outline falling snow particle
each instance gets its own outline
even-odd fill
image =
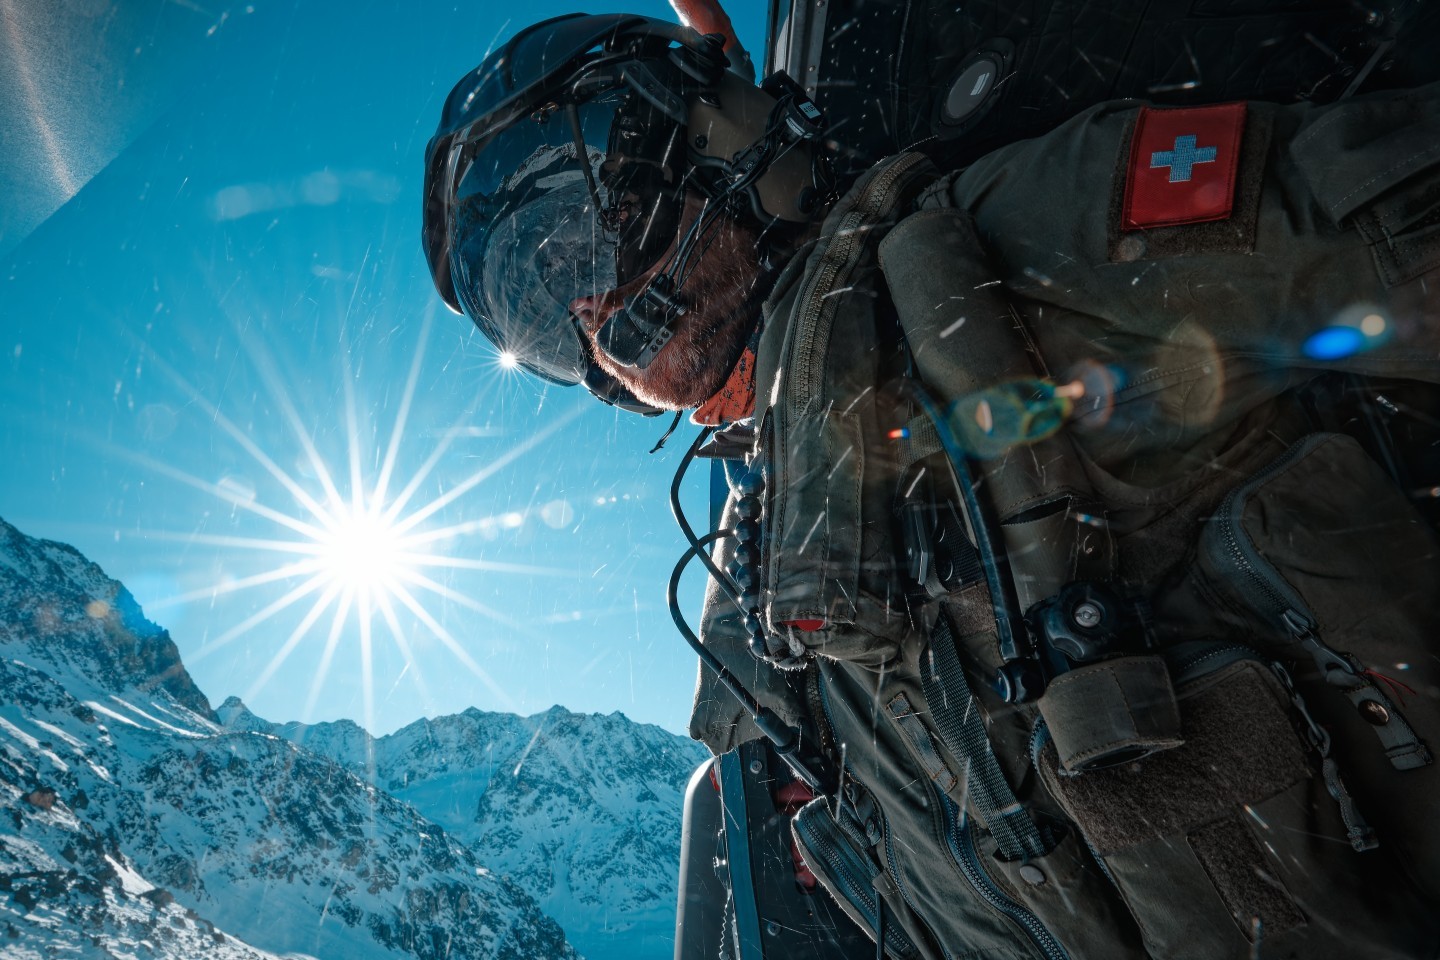
[[[1052,286],[1054,282],[1051,278],[1032,267],[1025,267],[1023,273],[1026,277],[1040,284],[1041,286],[1048,287]]]

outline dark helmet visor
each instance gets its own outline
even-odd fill
[[[608,293],[650,269],[672,244],[678,231],[682,192],[679,174],[682,128],[620,80],[591,79],[592,96],[568,96],[492,135],[468,140],[464,130],[452,143],[448,175],[454,186],[450,246],[452,276],[462,306],[489,338],[533,373],[564,383],[582,383],[591,360],[568,307],[574,299]]]
[[[613,240],[600,230],[587,185],[577,171],[570,178],[506,210],[479,229],[460,230],[452,245],[455,285],[466,311],[500,349],[514,356],[525,368],[546,378],[568,384],[582,383],[589,365],[588,353],[568,307],[575,298],[600,294],[615,287]],[[470,207],[462,201],[456,220],[465,220]]]

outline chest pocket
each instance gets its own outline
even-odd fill
[[[759,353],[778,357],[778,368],[757,371],[757,395],[768,399],[760,426],[760,459],[764,465],[766,494],[762,526],[762,599],[769,632],[783,636],[791,656],[812,652],[875,667],[894,660],[907,633],[890,525],[897,445],[886,437],[890,427],[877,396],[898,347],[894,337],[885,333],[888,307],[876,260],[876,244],[904,213],[914,193],[933,178],[934,168],[921,153],[893,157],[867,174],[827,219],[822,237],[806,263],[803,279],[766,314],[771,317]]]
[[[1369,245],[1379,274],[1389,288],[1407,282],[1440,268],[1440,107],[1434,85],[1403,96],[1339,104],[1319,116],[1294,138],[1289,152],[1327,216],[1338,225],[1349,221]]]
[[[861,481],[864,449],[858,417],[821,409],[801,416],[792,423],[781,423],[779,417],[768,418],[761,435],[776,480],[766,513],[767,599],[772,629],[782,629],[794,622],[823,621],[825,633],[856,622],[860,553]],[[859,651],[827,650],[832,655],[852,659]]]

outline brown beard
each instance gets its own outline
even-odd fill
[[[762,268],[758,261],[759,230],[751,224],[737,222],[726,214],[713,228],[711,238],[677,295],[689,308],[676,325],[673,337],[644,369],[622,366],[606,355],[596,342],[596,335],[606,319],[623,306],[625,299],[641,291],[658,270],[659,266],[602,298],[594,320],[586,331],[596,363],[638,398],[655,407],[677,411],[699,405],[720,390],[737,362],[759,317],[760,305],[773,283],[773,273]],[[698,215],[703,201],[693,195],[688,196],[681,231]]]

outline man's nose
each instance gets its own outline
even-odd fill
[[[601,293],[573,299],[568,306],[570,312],[577,318],[584,329],[594,334],[624,302],[614,295]]]

